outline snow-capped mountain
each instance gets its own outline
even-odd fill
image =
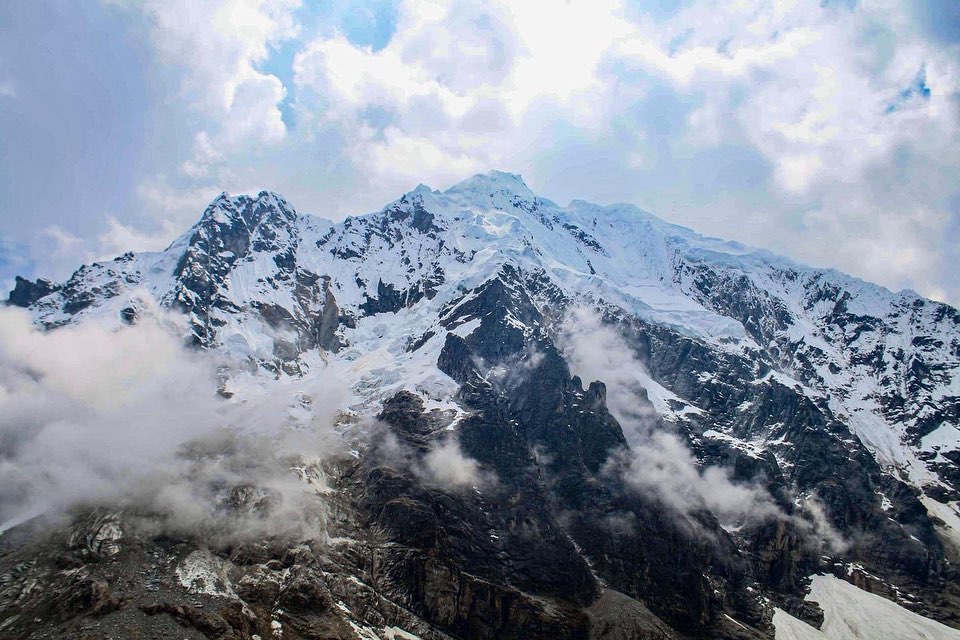
[[[775,610],[784,628],[818,620],[816,610],[802,600],[807,576],[825,570],[951,626],[960,624],[954,559],[960,550],[960,311],[909,292],[895,293],[832,270],[814,269],[751,247],[701,235],[628,205],[600,206],[576,200],[564,208],[534,194],[518,175],[494,172],[473,177],[441,193],[422,185],[376,212],[335,223],[298,212],[277,194],[215,198],[194,226],[162,252],[133,254],[79,268],[64,284],[18,279],[8,304],[25,308],[44,328],[89,324],[122,327],[162,308],[185,314],[182,332],[194,345],[221,353],[230,365],[222,391],[242,393],[243,384],[337,376],[351,389],[342,409],[356,419],[376,415],[410,451],[431,452],[453,432],[464,455],[497,482],[466,492],[418,484],[417,477],[387,465],[375,441],[338,466],[338,526],[352,543],[325,549],[322,561],[286,565],[317,582],[275,621],[286,637],[342,637],[352,629],[362,637],[631,637],[770,637]],[[702,495],[686,519],[666,517],[672,498],[633,490],[636,466],[660,464],[652,459],[627,460],[621,452],[649,449],[660,433],[677,437],[698,469],[723,469],[727,481],[761,488],[780,517],[757,522]],[[615,388],[616,379],[580,380],[570,334],[586,345],[609,334],[634,371],[637,389]],[[254,574],[241,560],[218,556],[205,562],[239,584]],[[236,601],[256,612],[267,600],[224,588],[209,597]],[[189,628],[202,629],[179,604],[161,610]],[[621,395],[627,393],[645,419],[637,432]],[[321,621],[301,600],[333,606]],[[261,627],[231,625],[238,635]]]

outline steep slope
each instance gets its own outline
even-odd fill
[[[306,637],[318,629],[388,628],[415,625],[422,637],[766,637],[775,606],[812,621],[817,615],[802,599],[806,576],[825,569],[949,624],[959,624],[954,570],[960,449],[960,312],[910,293],[895,294],[836,272],[812,269],[749,247],[699,235],[629,206],[604,207],[576,201],[564,208],[534,195],[518,176],[496,172],[475,176],[442,193],[421,186],[376,213],[335,223],[300,214],[276,194],[216,198],[196,225],[160,254],[132,254],[81,268],[64,284],[18,280],[8,303],[27,308],[41,326],[135,324],[157,306],[185,313],[184,338],[225,355],[231,367],[220,382],[226,396],[292,379],[304,385],[334,374],[352,389],[341,410],[351,428],[340,431],[357,455],[331,463],[337,516],[329,538],[353,541],[310,550],[312,560],[292,563],[324,589],[342,604],[324,623],[288,607],[287,636]],[[639,454],[679,442],[670,464],[690,457],[691,484],[715,477],[765,498],[748,509],[726,508],[707,493],[682,488],[683,508],[644,467],[664,463]],[[583,381],[574,375],[571,334],[612,331],[633,380]],[[467,484],[427,478],[417,471],[452,447],[479,467]],[[266,579],[227,553],[225,570],[236,582]],[[236,592],[226,599],[257,611],[268,604]],[[380,604],[341,584],[352,579],[372,590]],[[292,551],[277,551],[252,564],[265,567]],[[154,552],[184,563],[183,552],[162,547]]]

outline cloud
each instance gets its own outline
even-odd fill
[[[477,461],[464,455],[458,442],[452,438],[446,440],[431,448],[424,457],[423,461],[425,471],[432,480],[442,485],[458,488],[476,486],[488,483]]]
[[[733,478],[732,470],[721,466],[703,466],[681,437],[669,429],[648,401],[641,381],[650,379],[633,350],[614,325],[606,324],[597,312],[587,307],[573,308],[562,324],[558,342],[573,373],[585,380],[601,380],[607,385],[607,406],[623,428],[628,447],[612,453],[603,468],[605,473],[619,477],[630,489],[660,502],[688,526],[703,532],[694,516],[704,512],[712,513],[726,530],[773,520],[786,520],[807,536],[808,542],[839,553],[849,548],[850,544],[832,524],[819,498],[814,493],[805,493],[796,499],[797,511],[788,515],[758,482],[743,482]],[[619,515],[608,522],[614,531],[630,531],[631,521]]]
[[[660,501],[684,519],[705,510],[714,514],[722,524],[737,526],[784,515],[762,486],[734,481],[729,470],[721,467],[701,467],[687,445],[664,425],[648,400],[641,381],[648,378],[630,346],[613,326],[603,323],[598,313],[586,308],[575,308],[566,318],[561,328],[559,343],[573,373],[588,381],[601,380],[607,385],[607,406],[620,423],[629,447],[613,454],[605,466],[605,472],[620,476],[629,488]]]
[[[315,462],[342,452],[342,445],[332,431],[332,421],[340,400],[340,389],[332,383],[312,388],[276,388],[269,394],[243,393],[228,401],[217,395],[219,361],[207,352],[188,350],[174,334],[183,334],[177,319],[146,307],[139,324],[113,331],[94,325],[40,332],[20,310],[0,309],[0,529],[39,515],[104,504],[143,515],[165,531],[241,535],[252,531],[278,533],[298,530],[305,535],[321,535],[322,507],[316,491],[324,483]],[[305,396],[309,397],[309,411],[302,410]]]
[[[56,224],[45,227],[23,244],[0,248],[13,254],[18,253],[31,257],[38,265],[33,267],[30,260],[19,260],[16,268],[18,274],[34,271],[37,276],[59,281],[67,279],[79,266],[93,262],[108,261],[126,252],[161,251],[199,219],[200,214],[218,192],[204,188],[187,191],[174,188],[162,177],[141,185],[138,191],[143,203],[143,210],[153,221],[151,225],[127,224],[114,215],[107,215],[97,236],[93,238],[80,236]]]
[[[85,202],[76,215],[110,217],[142,234],[155,235],[167,218],[150,215],[146,192],[162,181],[174,195],[267,188],[280,191],[303,210],[334,218],[378,208],[421,181],[440,188],[478,171],[500,168],[523,173],[536,191],[555,200],[628,201],[698,231],[761,246],[814,265],[836,267],[895,289],[908,287],[955,302],[960,299],[960,285],[951,266],[960,256],[960,214],[955,176],[960,157],[958,41],[947,10],[923,9],[879,0],[854,3],[697,1],[666,8],[654,2],[572,0],[550,7],[548,21],[538,3],[460,3],[407,0],[376,8],[377,35],[350,2],[323,11],[293,0],[136,3],[114,0],[128,21],[146,32],[153,56],[141,74],[164,80],[150,85],[150,104],[166,108],[142,115],[151,131],[149,168],[119,180],[118,191],[146,206],[133,212]],[[14,227],[22,234],[56,223],[91,241],[99,231],[67,225],[53,203],[39,203],[37,221]],[[22,99],[36,92],[17,80]]]
[[[137,192],[147,214],[153,220],[159,222],[163,230],[172,230],[172,234],[164,239],[167,244],[197,221],[206,207],[220,192],[225,190],[235,194],[243,191],[231,190],[229,185],[222,189],[215,186],[201,186],[187,189],[175,186],[162,174],[138,185]]]
[[[447,434],[442,438],[434,440],[423,450],[417,450],[406,442],[402,441],[385,424],[380,424],[372,430],[375,455],[378,461],[394,469],[411,473],[422,482],[428,485],[434,485],[448,491],[456,491],[468,488],[490,487],[497,484],[496,473],[482,468],[477,460],[464,455],[457,437]]]
[[[716,516],[722,525],[739,526],[747,522],[754,523],[785,515],[763,488],[753,484],[737,482],[732,479],[730,470],[717,466],[701,468],[690,450],[680,438],[668,432],[651,433],[647,440],[614,455],[605,467],[607,473],[619,475],[630,488],[647,496],[655,498],[678,514],[688,517],[699,512],[708,511]]]
[[[279,106],[287,92],[278,76],[260,71],[260,66],[267,58],[272,48],[296,36],[300,30],[293,13],[301,6],[300,0],[224,0],[208,3],[157,1],[144,2],[113,2],[130,11],[141,13],[149,20],[153,43],[161,62],[181,70],[180,94],[204,119],[204,128],[196,132],[193,156],[182,167],[189,174],[201,174],[226,155],[244,150],[250,151],[253,145],[277,145],[285,140],[287,132]]]
[[[830,522],[825,509],[817,495],[811,493],[801,496],[800,505],[809,518],[808,526],[816,536],[818,540],[822,541],[831,552],[842,553],[848,550],[851,544]]]
[[[168,222],[155,234],[147,233],[123,223],[111,216],[107,218],[107,228],[98,238],[98,251],[100,260],[109,259],[128,251],[138,252],[151,251],[157,251],[164,248],[183,230],[177,230]]]

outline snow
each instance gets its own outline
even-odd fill
[[[479,318],[473,318],[450,331],[452,333],[461,337],[466,338],[474,332],[480,325],[482,320]]]
[[[921,495],[920,499],[929,514],[943,521],[945,525],[938,528],[953,544],[957,550],[960,550],[960,509],[958,509],[958,503],[946,504],[940,502],[927,495]]]
[[[706,438],[720,440],[726,442],[731,446],[741,451],[754,458],[760,459],[765,449],[765,442],[761,440],[755,441],[746,441],[735,437],[729,434],[723,433],[713,430],[707,430],[702,435]]]
[[[383,635],[386,640],[420,640],[420,637],[406,631],[398,627],[388,626],[383,629]]]
[[[176,567],[176,575],[182,586],[192,593],[231,598],[238,598],[229,580],[226,564],[207,550],[199,550],[191,553]]]
[[[849,583],[834,576],[816,575],[812,577],[810,592],[804,599],[818,603],[824,614],[824,620],[821,630],[817,630],[780,610],[775,610],[774,621],[776,632],[776,640],[874,640],[878,638],[896,638],[900,640],[960,640],[960,631],[919,615],[883,597],[864,591]]]
[[[271,327],[255,309],[263,305],[280,307],[307,325],[322,311],[325,300],[299,291],[296,278],[282,271],[273,258],[287,249],[295,256],[298,269],[328,278],[339,311],[360,319],[355,329],[339,329],[348,347],[338,354],[304,353],[299,359],[309,377],[311,365],[343,377],[354,393],[346,407],[352,411],[373,411],[387,395],[405,387],[440,407],[459,410],[450,399],[457,386],[434,366],[447,331],[437,325],[441,309],[510,263],[527,272],[543,270],[568,299],[615,304],[645,321],[666,326],[720,351],[740,355],[768,350],[694,285],[692,269],[706,268],[729,285],[756,290],[759,302],[790,313],[787,327],[767,327],[776,339],[811,357],[814,376],[809,380],[785,364],[760,383],[775,380],[819,402],[825,402],[850,428],[886,472],[920,487],[945,483],[917,454],[960,448],[960,426],[944,422],[914,448],[907,444],[911,427],[935,405],[960,395],[960,360],[949,346],[960,340],[954,320],[910,292],[895,293],[834,271],[813,269],[748,246],[701,235],[629,205],[602,206],[575,200],[563,208],[534,194],[517,174],[494,172],[473,176],[442,193],[421,185],[378,212],[335,222],[297,213],[279,196],[265,191],[252,198],[221,195],[206,209],[203,220],[236,225],[243,202],[254,201],[277,212],[249,232],[271,238],[278,248],[239,256],[224,247],[211,247],[212,257],[232,266],[217,292],[223,305],[208,309],[222,350],[232,359],[273,363],[278,346],[301,344],[294,327]],[[93,304],[73,315],[63,312],[63,294],[50,294],[31,309],[42,323],[97,322],[120,327],[120,310],[130,304],[154,310],[172,302],[176,292],[189,297],[172,275],[195,234],[204,230],[202,220],[162,252],[137,254],[78,270],[70,286],[93,295]],[[433,300],[423,299],[394,313],[364,319],[360,306],[377,297],[381,283],[402,292],[417,288],[437,274],[443,275]],[[668,420],[682,420],[701,411],[652,378],[643,381],[658,412]],[[907,394],[906,375],[914,357],[944,373],[927,395]],[[863,326],[830,324],[840,299],[851,314],[870,320]],[[909,402],[902,415],[885,415],[881,396],[897,392]],[[412,215],[420,209],[431,213],[436,230],[426,233],[412,227]],[[852,356],[878,353],[888,374],[880,375]],[[406,352],[410,342],[431,330],[436,335],[415,352]],[[480,324],[473,317],[451,331],[465,337]],[[742,443],[744,450],[756,450],[762,443]]]
[[[823,633],[828,637],[839,640],[856,639],[870,640],[876,638],[922,638],[928,640],[960,640],[960,631],[926,618],[882,597],[859,589],[848,582],[832,576],[814,576],[807,599],[817,602],[824,611]]]
[[[872,391],[863,391],[859,400],[855,397],[845,400],[838,395],[831,396],[829,403],[832,410],[844,419],[867,450],[871,452],[882,468],[895,475],[898,470],[905,475],[905,479],[920,487],[931,484],[943,484],[941,480],[919,459],[914,451],[904,443],[905,426],[901,425],[892,425],[883,418]]]
[[[889,499],[884,493],[878,491],[877,493],[881,498],[881,510],[885,511],[889,511],[893,508],[893,504]]]
[[[922,438],[920,444],[920,450],[929,452],[946,450],[944,451],[949,451],[960,449],[960,428],[954,425],[944,422],[936,429]]]
[[[775,640],[831,640],[823,632],[796,618],[779,608],[774,608],[773,622],[775,629]]]

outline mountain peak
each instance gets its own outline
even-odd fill
[[[241,220],[249,226],[256,226],[263,217],[275,211],[279,211],[288,218],[294,215],[293,207],[278,193],[261,189],[256,196],[244,195],[232,196],[225,190],[212,200],[203,213],[199,223],[210,221],[229,224]]]
[[[554,204],[535,196],[519,175],[492,172],[471,177],[441,194],[421,185],[376,213],[319,224],[270,191],[215,198],[201,220],[165,252],[134,255],[79,268],[66,283],[19,281],[7,304],[23,307],[45,328],[88,324],[99,331],[156,321],[214,353],[217,390],[233,399],[200,412],[197,424],[230,425],[231,437],[268,438],[284,448],[274,480],[238,446],[238,458],[198,456],[180,442],[168,468],[202,484],[190,485],[228,528],[243,523],[259,553],[209,555],[201,531],[167,543],[155,526],[120,525],[123,501],[114,509],[98,490],[91,521],[33,549],[36,565],[24,564],[28,551],[0,555],[5,594],[51,585],[11,605],[0,598],[5,637],[37,636],[57,594],[96,591],[97,603],[120,601],[130,610],[101,616],[99,624],[128,620],[137,606],[154,606],[157,587],[176,612],[201,595],[184,576],[201,571],[238,580],[228,605],[204,608],[224,630],[237,619],[236,635],[250,636],[284,607],[281,628],[326,630],[327,612],[342,611],[354,625],[403,625],[424,637],[591,637],[591,614],[656,623],[656,637],[764,638],[774,607],[800,603],[808,576],[841,571],[891,593],[894,585],[948,621],[955,620],[950,541],[959,540],[960,432],[958,417],[960,310],[899,296],[837,272],[813,269],[669,224],[630,205]],[[73,542],[103,538],[105,530],[123,532],[112,544],[157,555],[123,552],[96,566],[97,580],[149,569],[158,587],[122,583],[118,593],[77,583],[42,558],[96,561],[102,548]],[[329,500],[344,517],[317,519],[323,536],[351,541],[349,553],[327,545],[301,547],[302,535],[260,539],[294,508]],[[178,404],[149,430],[196,411],[168,393],[149,406],[121,374],[118,398],[137,410]],[[4,388],[20,410],[45,383],[24,360],[11,360],[15,384]],[[393,593],[403,595],[405,608],[375,597],[367,558],[382,553]],[[59,455],[40,471],[32,444],[16,476],[63,479]],[[178,394],[202,392],[192,364],[185,377],[166,360],[162,370]],[[32,504],[0,501],[0,532],[23,514],[33,518]],[[298,453],[279,437],[307,429],[323,447]],[[274,566],[281,552],[297,577],[277,597]],[[97,413],[76,412],[73,395],[61,404],[103,434]],[[111,405],[107,416],[125,433],[131,422]],[[610,637],[643,636],[627,627],[611,627]],[[583,609],[604,588],[617,597]],[[493,602],[495,627],[477,622]],[[120,349],[139,338],[123,328]],[[280,481],[293,492],[270,497]],[[51,342],[44,354],[72,351]],[[40,539],[24,527],[16,540]],[[373,524],[390,540],[365,534]],[[184,321],[167,323],[165,308]],[[326,474],[324,464],[347,472]]]
[[[481,174],[477,174],[450,187],[445,194],[474,194],[488,197],[496,193],[519,196],[525,200],[534,200],[536,196],[524,181],[520,174],[516,174],[494,170]]]

